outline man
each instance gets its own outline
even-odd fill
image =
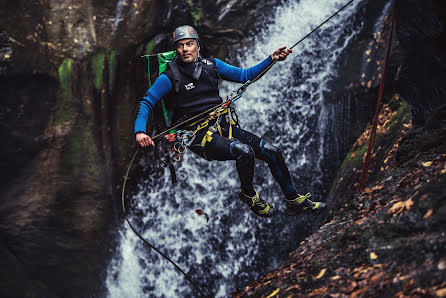
[[[195,29],[188,25],[177,27],[173,33],[172,42],[177,55],[176,59],[169,64],[169,68],[162,74],[157,79],[141,101],[138,115],[135,124],[136,142],[142,146],[154,146],[154,143],[146,133],[146,124],[149,112],[160,99],[170,92],[176,92],[176,101],[172,103],[175,113],[174,120],[179,121],[190,118],[221,103],[223,99],[219,98],[218,80],[222,79],[243,83],[254,78],[276,60],[283,61],[292,51],[284,47],[280,48],[259,64],[247,69],[242,69],[229,65],[218,59],[211,58],[207,59],[201,58],[200,51],[199,37]],[[234,126],[226,118],[227,109],[210,120],[204,119],[182,128],[194,133],[195,138],[188,148],[199,156],[208,160],[235,160],[241,186],[239,197],[256,214],[262,217],[271,217],[274,213],[274,208],[261,198],[253,186],[254,163],[256,158],[267,162],[274,178],[279,184],[285,196],[286,204],[286,214],[295,215],[302,213],[315,214],[326,208],[326,204],[319,202],[312,202],[309,198],[312,194],[302,195],[298,194],[279,148],[272,145],[254,134]]]

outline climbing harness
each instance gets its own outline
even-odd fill
[[[204,147],[206,143],[212,141],[212,135],[218,131],[221,135],[220,121],[219,120],[222,115],[228,113],[230,118],[230,129],[229,136],[232,137],[232,125],[238,125],[238,120],[233,120],[233,114],[237,118],[232,107],[229,105],[239,99],[246,90],[249,85],[255,82],[263,76],[277,61],[277,60],[272,63],[263,71],[252,80],[249,80],[236,90],[231,92],[223,103],[209,109],[182,122],[172,126],[151,138],[152,140],[164,136],[176,142],[173,147],[173,151],[178,155],[172,159],[179,162],[186,149],[194,140],[196,132],[185,130],[175,131],[181,127],[189,127],[194,124],[201,123],[197,126],[201,129],[208,126],[210,120],[218,119],[208,130],[201,143]],[[140,148],[137,148],[129,164],[124,178],[121,201],[122,203],[122,209],[125,219],[132,230],[143,242],[171,263],[178,271],[182,273],[185,277],[197,290],[203,297],[206,297],[203,290],[173,261],[166,255],[145,239],[138,233],[129,220],[125,208],[125,188],[129,173],[136,156],[140,152]],[[335,13],[297,42],[289,49],[291,49],[300,43],[341,11],[355,0],[351,0]],[[168,116],[163,103],[163,109],[166,120],[168,122]]]
[[[374,118],[372,128],[370,135],[367,153],[363,167],[359,185],[357,191],[360,192],[363,190],[367,176],[369,162],[371,157],[375,139],[378,120],[380,110],[380,106],[384,88],[385,80],[390,52],[391,45],[394,20],[397,4],[397,0],[393,0],[395,1],[393,6],[391,23],[389,37],[387,44],[386,54],[385,58],[383,71],[381,77],[378,96]]]
[[[206,143],[211,142],[213,138],[213,134],[218,132],[220,136],[223,136],[222,130],[220,124],[223,116],[227,116],[229,119],[229,128],[228,139],[232,139],[232,134],[233,126],[238,126],[238,118],[237,115],[232,107],[227,107],[209,114],[207,118],[203,122],[203,120],[196,121],[188,125],[188,127],[197,127],[192,130],[179,130],[174,133],[168,134],[164,137],[170,142],[173,142],[172,151],[177,155],[173,157],[173,161],[178,162],[180,161],[182,156],[195,139],[197,133],[203,129],[208,128],[200,143],[200,147],[205,147]],[[213,120],[215,120],[214,124],[210,125]],[[234,120],[235,117],[237,120]]]

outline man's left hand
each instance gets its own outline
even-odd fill
[[[292,51],[291,49],[287,49],[285,46],[276,50],[271,56],[272,60],[276,61],[277,60],[282,61],[286,59],[286,58]]]

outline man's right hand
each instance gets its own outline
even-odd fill
[[[145,147],[150,145],[151,146],[155,146],[154,142],[153,141],[147,134],[143,133],[137,133],[136,136],[136,141],[140,146]]]

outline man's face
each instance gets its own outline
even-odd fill
[[[193,39],[182,39],[184,40],[179,40],[176,44],[176,50],[178,54],[178,56],[183,62],[188,63],[195,61],[198,55],[198,50],[199,50],[197,42]]]

